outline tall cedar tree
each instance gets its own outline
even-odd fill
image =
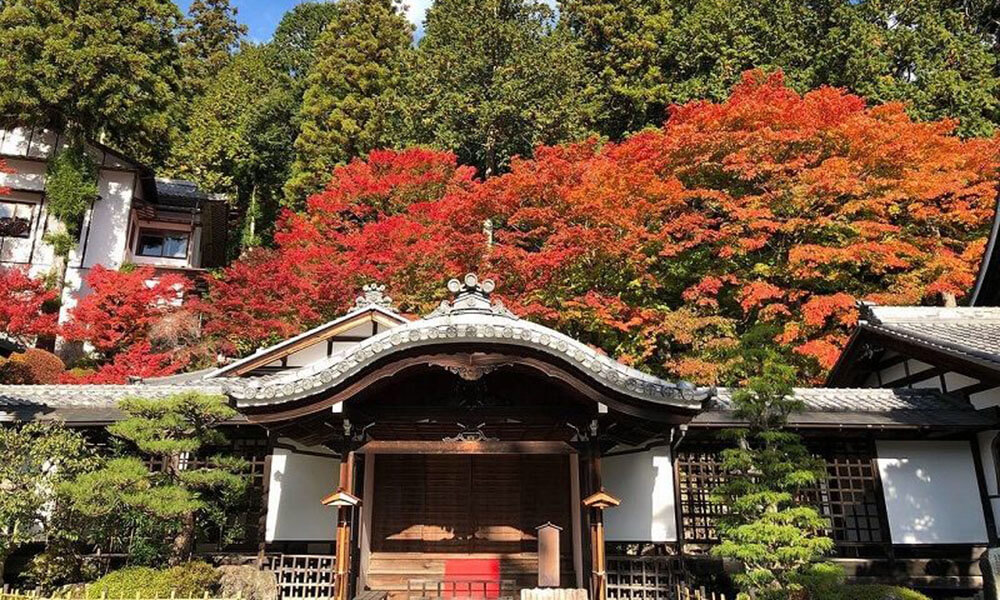
[[[217,426],[237,413],[226,404],[226,397],[184,392],[163,399],[127,398],[118,405],[127,418],[108,427],[109,433],[132,444],[143,458],[128,455],[110,460],[99,469],[79,476],[64,489],[77,511],[90,518],[100,519],[135,511],[156,520],[173,531],[169,562],[175,565],[190,558],[195,538],[197,521],[219,498],[241,494],[248,484],[242,474],[246,465],[241,459],[223,456],[209,456],[207,452],[224,444],[227,439]]]
[[[602,105],[600,132],[615,140],[649,125],[659,126],[667,117],[669,104],[698,99],[722,100],[745,69],[782,67],[791,83],[802,84],[809,79],[807,72],[814,60],[818,17],[804,1],[782,0],[774,2],[699,0],[683,3],[666,0],[626,0],[620,3],[601,0],[560,0],[562,26],[569,28],[584,52],[587,69],[599,80],[599,94]]]
[[[530,156],[536,146],[581,139],[589,135],[596,105],[591,101],[592,81],[583,67],[582,56],[565,30],[555,28],[556,18],[553,9],[541,0],[438,0],[428,10],[424,32],[408,74],[408,124],[411,143],[429,144],[456,152],[463,163],[476,166],[487,177],[507,168],[512,155]]]
[[[862,99],[827,87],[800,96],[777,77],[751,72],[725,103],[697,102],[674,108],[669,123],[614,145],[589,143],[540,149],[532,160],[515,160],[509,173],[480,182],[450,154],[419,149],[375,153],[336,170],[325,191],[311,198],[306,214],[289,216],[276,234],[276,251],[253,253],[210,280],[204,333],[226,352],[249,352],[260,345],[306,329],[347,310],[361,284],[374,279],[388,285],[403,309],[420,314],[433,308],[443,281],[453,273],[474,270],[501,278],[503,299],[523,316],[571,333],[619,358],[659,374],[707,383],[736,384],[756,366],[742,358],[742,340],[760,326],[770,327],[771,335],[748,343],[775,349],[807,379],[819,381],[838,355],[856,321],[855,299],[865,298],[884,304],[937,303],[944,292],[964,296],[972,286],[996,204],[1000,139],[959,139],[949,122],[915,123],[899,104],[866,107]],[[492,245],[487,245],[482,222],[493,222]]]
[[[296,157],[291,169],[291,176],[285,187],[285,200],[290,207],[301,208],[309,195],[322,189],[336,165],[344,163],[373,149],[392,145],[398,134],[400,105],[399,86],[412,37],[412,29],[395,0],[341,0],[334,19],[325,29],[317,44],[316,51],[319,57],[309,76],[300,116],[300,129],[295,144]]]
[[[215,74],[202,96],[195,100],[190,117],[191,128],[174,151],[177,173],[198,183],[202,190],[226,194],[242,224],[242,235],[230,237],[239,245],[236,251],[268,242],[275,222],[282,189],[292,158],[291,148],[296,135],[292,124],[298,104],[293,82],[281,64],[273,45],[257,45],[246,43],[228,65]]]
[[[681,3],[658,0],[560,0],[562,22],[571,29],[586,55],[587,69],[599,79],[602,110],[601,132],[615,139],[645,126],[662,124],[668,104],[698,99],[722,100],[746,68],[782,69],[789,83],[800,92],[826,84],[840,86],[879,102],[898,100],[908,102],[911,116],[922,119],[959,117],[959,132],[965,135],[989,134],[1000,121],[997,92],[1000,81],[988,11],[975,0],[969,0],[964,10],[949,0],[826,0],[812,3],[790,0],[772,2],[703,0]]]
[[[284,15],[275,30],[271,43],[274,47],[279,61],[293,79],[298,82],[304,82],[317,58],[316,45],[326,26],[333,21],[339,8],[335,2],[318,1],[320,2],[304,2],[295,6]]]
[[[184,75],[184,93],[187,98],[194,98],[201,95],[218,73],[229,63],[241,40],[247,33],[247,27],[237,21],[237,9],[230,5],[230,0],[194,0],[189,7],[187,16],[178,35]]]
[[[83,139],[102,139],[138,160],[156,161],[165,157],[172,124],[170,108],[177,99],[180,82],[180,58],[174,34],[181,16],[172,0],[135,0],[125,3],[115,0],[14,0],[0,4],[0,81],[0,113],[17,122],[49,127],[62,131],[77,129]]]
[[[21,545],[36,540],[38,528],[45,522],[59,485],[93,466],[94,460],[83,437],[78,433],[53,424],[33,423],[21,426],[0,427],[0,584],[4,583],[4,564],[12,552]]]
[[[987,34],[978,27],[978,23],[950,0],[867,0],[859,3],[844,2],[831,13],[829,30],[817,57],[822,70],[817,81],[847,88],[866,97],[872,102],[903,101],[907,103],[909,114],[919,119],[953,118],[959,120],[959,132],[965,135],[991,135],[1000,123],[1000,62]]]
[[[834,548],[833,541],[822,533],[829,525],[816,508],[809,505],[806,490],[816,489],[825,476],[824,463],[811,455],[800,436],[785,429],[789,415],[802,409],[802,403],[794,398],[792,383],[796,378],[795,368],[775,363],[776,355],[764,360],[760,374],[750,378],[746,385],[734,393],[732,399],[738,417],[746,421],[747,427],[726,432],[736,441],[736,447],[722,450],[720,467],[725,475],[723,481],[711,491],[711,500],[720,507],[722,513],[716,521],[720,542],[712,551],[714,555],[734,560],[742,565],[742,571],[733,575],[734,583],[741,589],[741,597],[759,600],[784,600],[801,596],[803,578],[827,567],[819,561]]]

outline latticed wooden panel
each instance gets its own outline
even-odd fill
[[[710,501],[710,495],[713,489],[723,481],[724,476],[719,461],[719,448],[712,445],[677,453],[677,474],[684,540],[689,543],[711,543],[718,540],[715,525],[716,518],[724,513],[724,507]]]
[[[609,600],[674,600],[677,586],[681,579],[679,558],[670,556],[652,556],[646,557],[624,556],[607,557],[607,592]]]
[[[334,583],[335,555],[305,555],[279,554],[266,556],[265,568],[275,573],[280,599],[315,599],[320,600],[332,598],[334,594]]]
[[[874,448],[869,444],[857,442],[852,444],[840,443],[824,448],[823,454],[826,458],[827,479],[818,489],[808,492],[822,514],[830,520],[831,528],[828,534],[839,546],[874,544],[885,542],[884,526],[877,488],[877,478],[873,462]]]
[[[827,477],[816,489],[806,490],[805,494],[828,520],[832,526],[827,533],[840,547],[885,544],[885,525],[877,489],[877,476],[873,462],[874,449],[868,441],[859,440],[830,443],[814,449],[825,462]],[[724,475],[720,467],[719,448],[713,446],[695,447],[677,454],[678,481],[684,541],[688,543],[713,543],[719,541],[714,524],[719,515],[724,514],[724,508],[711,502],[709,497],[713,488],[722,482]]]

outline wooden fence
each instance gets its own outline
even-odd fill
[[[677,584],[675,591],[675,596],[676,600],[726,600],[725,594],[717,593],[713,591],[709,591],[704,587],[695,588]]]

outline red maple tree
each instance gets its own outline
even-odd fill
[[[57,293],[47,287],[43,279],[30,277],[24,269],[18,267],[0,268],[0,332],[9,339],[22,344],[30,344],[38,337],[53,336],[56,330],[57,316],[54,311],[49,309],[57,301]]]
[[[853,301],[863,298],[886,304],[935,303],[943,292],[961,297],[971,288],[995,205],[1000,153],[1000,138],[962,140],[953,134],[955,122],[913,122],[898,104],[867,107],[861,98],[827,87],[802,95],[786,86],[781,76],[752,71],[723,103],[696,102],[672,108],[663,128],[644,131],[619,144],[584,143],[538,149],[532,159],[514,159],[509,173],[480,182],[449,153],[420,149],[381,151],[336,169],[325,191],[312,197],[304,214],[284,214],[273,249],[255,251],[208,281],[207,298],[197,306],[206,319],[205,334],[225,352],[241,354],[334,317],[347,309],[362,284],[373,279],[388,285],[401,310],[422,315],[441,299],[445,280],[470,270],[499,280],[498,295],[523,316],[567,332],[623,360],[660,374],[707,383],[736,383],[744,376],[748,348],[766,345],[800,367],[803,376],[817,380],[832,363],[856,319]]]
[[[190,361],[191,351],[156,343],[154,329],[168,317],[181,311],[181,301],[191,285],[187,279],[175,274],[157,275],[151,266],[119,271],[97,265],[86,276],[86,286],[89,290],[70,311],[70,318],[60,332],[67,341],[88,343],[93,352],[98,368],[66,373],[62,379],[69,383],[126,383],[129,377],[152,377],[172,374],[184,368]]]

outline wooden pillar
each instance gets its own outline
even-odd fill
[[[607,508],[618,506],[621,501],[606,491],[602,485],[601,462],[600,450],[596,443],[596,435],[595,441],[592,445],[590,454],[589,475],[591,489],[597,490],[582,501],[583,505],[588,509],[590,517],[591,577],[590,596],[595,600],[607,600],[606,554],[605,547],[605,532],[603,518],[603,511]]]
[[[970,447],[972,454],[979,492],[984,514],[984,520],[987,530],[988,541],[990,546],[995,546],[998,541],[997,527],[994,513],[986,482],[984,469],[979,442],[978,435],[972,434],[970,437]]]
[[[336,540],[334,584],[334,600],[348,600],[350,584],[350,572],[352,549],[352,519],[356,508],[362,501],[353,493],[355,457],[355,453],[351,451],[342,455],[339,473],[339,485],[336,491],[323,499],[323,505],[336,507],[338,512]]]

